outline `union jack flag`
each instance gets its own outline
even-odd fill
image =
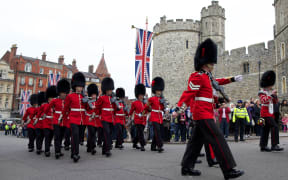
[[[135,65],[135,74],[136,84],[144,84],[145,86],[150,88],[151,87],[150,80],[150,53],[151,49],[152,37],[153,33],[149,31],[141,29],[136,29],[137,36],[136,37],[136,46]]]
[[[20,107],[20,115],[22,115],[23,116],[28,108],[31,106],[29,100],[31,93],[31,91],[29,90],[22,90],[21,94],[20,95],[21,102]]]
[[[58,81],[59,81],[61,77],[60,73],[57,73],[56,75],[56,71],[55,73],[51,73],[49,74],[48,83],[48,87],[52,86],[56,86]]]

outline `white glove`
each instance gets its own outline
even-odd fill
[[[235,81],[235,82],[239,82],[243,80],[243,76],[242,75],[238,75],[234,77]]]
[[[147,127],[145,127],[144,130],[145,134],[148,130]]]

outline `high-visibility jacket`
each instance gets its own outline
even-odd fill
[[[16,129],[16,124],[13,124],[12,127],[13,130]]]
[[[5,130],[9,130],[9,125],[5,125]]]
[[[244,107],[245,108],[237,107],[239,108],[234,108],[234,110],[232,122],[234,123],[236,122],[236,118],[239,119],[246,119],[248,123],[250,123],[250,119],[246,108]]]

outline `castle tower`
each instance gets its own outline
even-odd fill
[[[171,105],[174,105],[179,99],[182,93],[187,87],[187,83],[189,76],[194,70],[194,55],[197,47],[200,40],[200,22],[187,19],[184,22],[182,19],[170,20],[166,20],[165,16],[160,18],[160,23],[158,23],[154,26],[153,47],[153,60],[152,77],[161,76],[165,81],[165,96],[169,101]]]
[[[212,3],[208,8],[204,7],[201,12],[201,41],[203,41],[207,39],[207,38],[211,38],[218,46],[218,55],[220,56],[224,53],[225,49],[225,9],[220,6],[219,5],[218,1],[212,1]]]
[[[276,57],[275,68],[277,76],[276,89],[277,87],[279,97],[282,99],[284,98],[288,99],[287,89],[288,67],[288,61],[287,63],[288,57],[288,1],[286,0],[274,0],[275,14],[275,21],[276,23],[274,27],[274,39],[276,50]]]

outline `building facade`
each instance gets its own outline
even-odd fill
[[[287,0],[275,0],[274,4],[276,14],[275,39],[270,41],[266,44],[260,43],[248,46],[248,50],[244,47],[226,51],[225,46],[225,9],[220,6],[218,1],[213,1],[208,7],[201,8],[201,21],[195,21],[191,19],[186,19],[166,20],[165,16],[160,18],[160,22],[154,26],[153,49],[153,77],[160,76],[164,78],[165,82],[165,97],[173,104],[177,102],[183,91],[187,89],[187,83],[189,76],[194,70],[194,57],[198,44],[208,38],[214,40],[218,46],[218,62],[214,71],[214,77],[221,77],[234,76],[240,74],[244,75],[244,81],[239,83],[233,83],[225,86],[226,93],[235,101],[238,99],[248,99],[252,97],[256,98],[259,90],[259,78],[266,70],[275,70],[277,74],[277,87],[280,98],[287,97],[287,87],[286,87],[288,67],[286,54],[287,50],[288,28],[287,29],[288,4]],[[280,20],[282,24],[279,26]],[[283,58],[280,61],[279,57]]]

